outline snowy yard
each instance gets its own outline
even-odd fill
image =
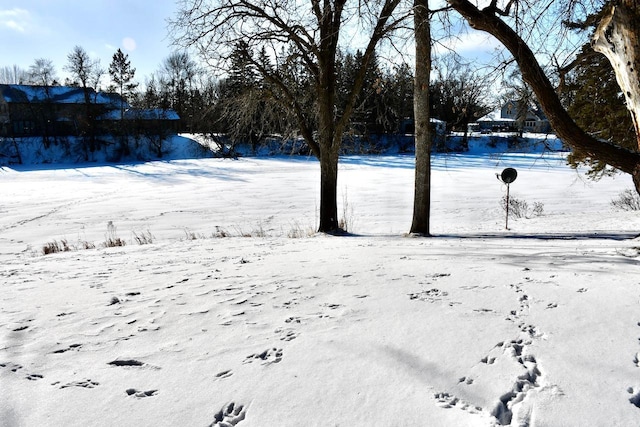
[[[180,160],[111,166],[55,168],[3,167],[0,172],[0,423],[4,426],[341,426],[640,426],[640,213],[615,210],[609,202],[633,184],[627,175],[592,182],[564,165],[563,154],[477,154],[435,156],[433,175],[432,238],[405,237],[412,215],[413,157],[407,156],[342,158],[339,175],[340,212],[354,234],[347,237],[314,235],[319,191],[319,165],[311,158],[261,158]],[[542,215],[510,219],[508,231],[500,201],[507,189],[495,178],[506,166],[518,169],[518,178],[511,186],[512,198],[545,206]],[[74,250],[43,256],[45,245],[64,241]],[[126,246],[106,248],[101,244],[114,235],[126,241]]]

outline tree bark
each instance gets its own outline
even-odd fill
[[[617,81],[625,97],[627,107],[630,112],[636,133],[637,147],[640,151],[640,3],[633,0],[621,0],[619,4],[610,6],[610,10],[605,15],[596,30],[592,39],[592,46],[594,50],[605,55],[613,67]]]
[[[467,0],[446,0],[450,5],[465,18],[472,28],[486,32],[497,38],[509,51],[517,62],[523,77],[535,93],[542,108],[554,130],[561,140],[570,146],[585,152],[588,156],[606,163],[621,171],[632,175],[636,190],[640,195],[640,153],[628,150],[608,142],[594,138],[579,127],[569,115],[562,105],[558,96],[532,51],[522,38],[490,9],[480,10]],[[629,3],[635,0],[624,0]]]
[[[318,68],[319,72],[316,91],[318,98],[318,142],[320,154],[321,188],[319,216],[320,214],[320,221],[318,232],[332,233],[339,229],[337,214],[337,183],[339,150],[342,132],[337,128],[335,107],[336,103],[336,57],[342,8],[345,0],[335,2],[333,11],[328,4],[322,9],[318,9],[316,13],[318,17],[320,33],[320,39],[318,57]]]
[[[412,224],[409,232],[428,236],[430,232],[430,211],[431,169],[430,165],[431,145],[431,135],[429,97],[429,88],[431,68],[431,44],[430,21],[428,0],[414,0],[414,19],[415,51],[416,55],[414,88],[415,162],[414,205]]]

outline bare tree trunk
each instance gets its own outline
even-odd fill
[[[341,139],[342,131],[337,124],[335,109],[336,101],[336,56],[340,26],[340,14],[345,0],[336,3],[334,11],[329,6],[318,13],[321,38],[318,55],[318,65],[319,73],[317,82],[318,86],[316,91],[318,98],[318,142],[320,154],[321,185],[320,206],[320,221],[318,232],[332,233],[339,229],[337,214],[337,194],[338,156]]]
[[[323,149],[323,153],[320,159],[320,179],[321,183],[320,196],[320,207],[319,218],[320,222],[318,231],[331,233],[339,230],[337,214],[337,187],[338,165],[338,154]]]
[[[413,217],[410,232],[429,236],[430,230],[430,198],[431,170],[430,166],[431,144],[431,135],[429,97],[429,89],[431,66],[431,43],[430,22],[428,0],[414,0],[414,27],[416,56],[414,90],[415,152],[415,176]]]
[[[636,0],[623,0],[612,6],[608,14],[603,18],[595,32],[592,42],[592,47],[597,51],[604,54],[610,62],[614,70],[617,81],[625,97],[627,107],[630,112],[635,129],[638,151],[640,151],[640,3]],[[636,190],[640,195],[640,163],[632,174]]]
[[[636,190],[640,195],[640,153],[628,150],[609,142],[597,139],[588,134],[576,124],[563,107],[554,88],[545,74],[532,51],[522,38],[490,9],[480,10],[467,0],[446,0],[449,4],[467,20],[471,27],[491,34],[499,40],[510,52],[518,64],[525,82],[529,84],[536,95],[541,106],[556,134],[568,145],[584,152],[589,156],[604,162],[624,172],[632,175]],[[635,0],[623,0],[629,4]],[[639,34],[635,32],[636,41]]]
[[[598,26],[592,40],[592,46],[594,50],[603,54],[607,57],[614,70],[618,84],[622,90],[626,100],[627,107],[631,114],[636,133],[637,146],[640,151],[640,3],[633,0],[622,0],[616,5],[611,6],[609,12],[604,17]]]

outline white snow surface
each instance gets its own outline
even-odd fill
[[[433,156],[432,237],[407,237],[412,215],[413,156],[344,157],[339,170],[339,210],[353,234],[339,237],[315,234],[319,201],[319,165],[311,158],[186,159],[121,165],[2,167],[0,177],[0,425],[5,426],[422,426],[640,426],[640,216],[611,207],[610,200],[632,185],[629,177],[620,175],[593,182],[565,165],[564,154],[475,154]],[[500,201],[507,188],[495,178],[506,166],[518,169],[518,178],[510,187],[511,197],[545,206],[543,215],[510,219],[508,231]],[[43,255],[46,244],[67,242],[72,251]],[[103,247],[107,237],[126,240],[126,247]],[[135,243],[143,235],[148,244]]]

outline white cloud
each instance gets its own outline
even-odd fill
[[[24,33],[29,26],[31,19],[30,12],[24,9],[14,8],[7,10],[0,10],[0,28],[6,28],[10,30],[19,32]]]
[[[454,51],[462,56],[483,56],[492,54],[496,49],[501,47],[500,43],[494,38],[488,34],[477,31],[470,31],[455,37],[451,37],[441,40],[435,47],[435,53],[445,53],[448,51]]]
[[[125,50],[130,51],[134,51],[136,48],[136,42],[133,38],[129,37],[125,37],[122,41],[122,44]]]

